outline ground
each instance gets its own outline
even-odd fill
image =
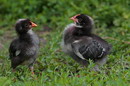
[[[1,27],[0,46],[0,86],[87,86],[106,86],[104,85],[111,86],[128,86],[130,81],[130,68],[129,70],[130,62],[130,46],[129,37],[130,35],[128,29],[120,28],[113,28],[109,29],[101,28],[95,29],[95,33],[97,34],[109,42],[113,46],[112,51],[108,58],[107,64],[106,64],[102,67],[100,72],[89,71],[94,65],[91,61],[91,63],[88,68],[85,68],[80,65],[67,55],[63,53],[60,47],[60,44],[64,27],[58,27],[57,29],[53,28],[51,29],[48,27],[44,28],[40,30],[35,30],[35,28],[34,27],[35,32],[39,35],[41,41],[40,46],[40,52],[36,63],[35,64],[35,74],[33,77],[26,66],[20,66],[18,67],[16,72],[12,72],[11,68],[10,67],[10,63],[8,49],[10,43],[12,39],[14,39],[16,36],[14,29],[9,29],[3,30],[8,27]],[[13,25],[9,27],[13,27]],[[48,29],[50,30],[46,30],[46,28]]]

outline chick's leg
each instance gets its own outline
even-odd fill
[[[35,67],[31,66],[29,68],[32,74],[33,76],[34,74],[34,68]]]
[[[95,64],[96,62],[96,64],[93,69],[95,71],[100,71],[99,67],[104,65],[106,63],[107,59],[107,57],[105,57],[101,59],[96,61]]]

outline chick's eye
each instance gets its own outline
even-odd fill
[[[32,25],[31,21],[30,23],[29,21],[29,25]]]
[[[80,22],[82,22],[82,19],[80,18],[77,20]]]

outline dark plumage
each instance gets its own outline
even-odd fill
[[[79,14],[71,18],[74,22],[74,23],[67,26],[64,31],[63,38],[62,47],[64,52],[68,54],[75,60],[79,63],[85,66],[87,66],[89,64],[88,60],[90,59],[96,63],[97,64],[94,68],[95,71],[99,71],[98,65],[103,65],[106,61],[107,57],[106,57],[109,53],[111,49],[111,45],[109,44],[104,40],[100,37],[92,33],[92,28],[93,30],[94,23],[92,18],[86,15],[82,14]]]
[[[16,24],[15,29],[17,33],[18,37],[11,42],[9,49],[9,53],[11,61],[11,66],[14,70],[18,65],[24,64],[28,65],[28,66],[31,70],[33,74],[33,65],[37,57],[38,52],[39,48],[39,39],[37,35],[32,31],[32,27],[38,26],[36,24],[32,22],[28,19],[19,19]]]

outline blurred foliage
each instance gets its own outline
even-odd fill
[[[6,21],[11,21],[13,24],[17,19],[22,18],[30,18],[36,21],[40,24],[44,24],[48,25],[57,26],[60,24],[64,25],[63,24],[64,22],[68,22],[68,18],[76,14],[82,13],[87,14],[91,16],[95,19],[96,26],[98,27],[102,27],[109,28],[113,26],[117,27],[120,26],[129,27],[130,29],[130,26],[127,26],[126,23],[128,24],[130,21],[130,10],[129,12],[130,6],[130,1],[128,0],[89,0],[59,0],[19,0],[0,0],[0,11],[1,13],[0,18],[2,21],[7,20],[4,22],[0,24],[4,25],[4,24],[8,25],[8,22]]]

